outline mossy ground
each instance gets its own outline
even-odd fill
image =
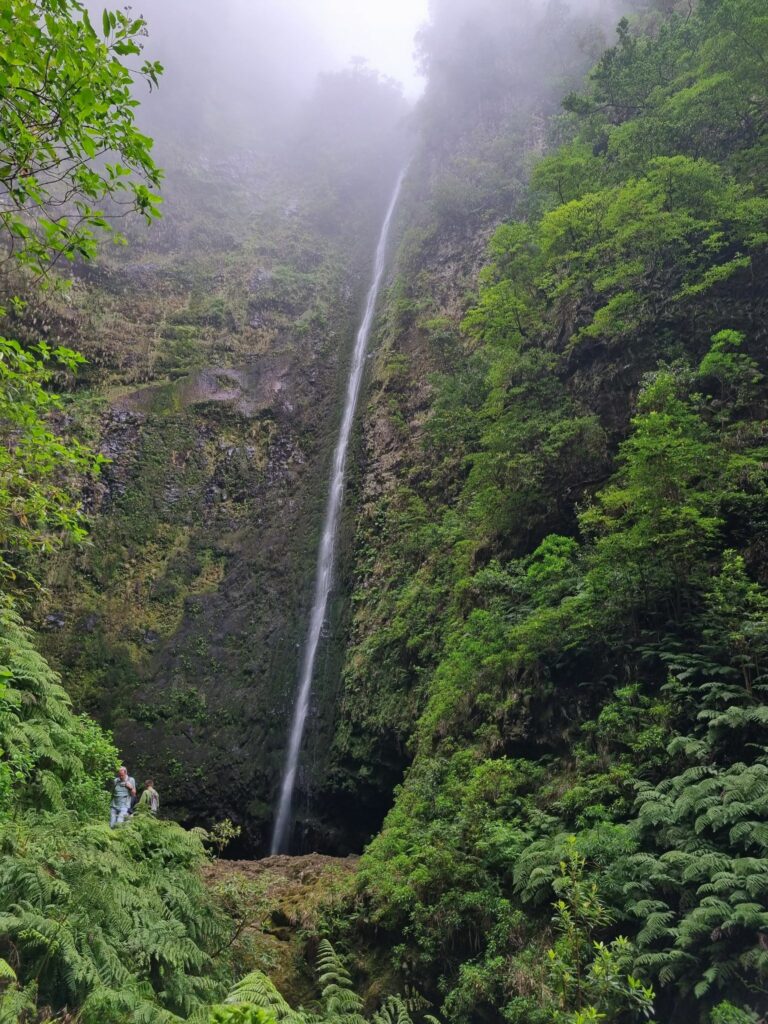
[[[217,860],[203,868],[203,878],[217,902],[236,924],[229,952],[237,975],[258,969],[268,974],[291,1005],[308,1005],[318,997],[312,968],[318,943],[330,919],[348,903],[352,890],[357,861],[355,856],[340,858],[311,854],[297,857],[276,856],[254,861]]]

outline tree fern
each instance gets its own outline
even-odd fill
[[[363,1020],[361,1013],[364,1001],[354,992],[350,974],[328,940],[323,938],[319,944],[316,967],[323,1005],[330,1016],[355,1024]]]
[[[31,992],[30,981],[38,982],[31,997],[52,1008],[81,1007],[82,1021],[102,1024],[105,1020],[161,1022],[183,1019],[197,1006],[214,1002],[220,990],[208,950],[221,946],[224,928],[193,868],[205,858],[201,842],[172,823],[142,817],[113,832],[106,823],[108,798],[101,782],[115,765],[116,751],[95,725],[73,715],[57,677],[32,647],[31,636],[10,613],[0,613],[0,670],[5,681],[0,710],[0,748],[9,784],[0,788],[0,952],[13,947],[19,982],[14,1001]]]
[[[377,1012],[375,1012],[371,1018],[371,1024],[413,1024],[409,1010],[405,1002],[400,998],[396,996],[392,996],[387,999]]]
[[[230,991],[225,1000],[225,1004],[249,1004],[270,1014],[276,1021],[288,1024],[302,1024],[303,1016],[298,1012],[293,1010],[270,979],[260,971],[250,973],[240,980]]]
[[[316,965],[317,980],[321,990],[320,1009],[315,1011],[293,1010],[268,977],[259,971],[252,972],[240,980],[229,992],[224,1005],[245,1012],[248,1007],[261,1011],[278,1024],[371,1024],[415,1024],[406,998],[389,995],[369,1019],[363,1015],[363,1000],[353,989],[351,976],[343,961],[326,938],[319,943]],[[228,1017],[215,1007],[210,1024],[220,1021],[238,1024],[239,1017]],[[426,1015],[420,1018],[426,1024],[439,1024],[436,1018]],[[413,997],[413,1002],[422,1008],[428,1004],[421,998]],[[250,1023],[244,1017],[244,1024]]]

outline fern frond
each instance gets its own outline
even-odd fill
[[[224,1000],[225,1004],[247,1003],[268,1012],[279,1022],[287,1022],[287,1024],[299,1024],[302,1020],[302,1015],[293,1010],[277,989],[273,982],[260,971],[255,971],[248,974],[235,984]]]
[[[362,998],[353,990],[351,976],[331,944],[327,939],[322,939],[319,944],[317,959],[317,971],[323,1004],[328,1014],[348,1020],[361,1014],[363,1006]]]

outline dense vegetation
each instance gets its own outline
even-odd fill
[[[210,953],[226,942],[227,928],[192,869],[205,858],[201,839],[171,823],[140,815],[126,828],[110,831],[104,781],[115,768],[118,754],[108,737],[86,716],[75,716],[57,678],[33,647],[30,636],[11,612],[4,612],[0,629],[1,672],[0,741],[3,756],[0,783],[0,951],[5,990],[0,1000],[0,1020],[38,1020],[36,1009],[58,1012],[78,1009],[84,1022],[179,1020],[196,1007],[212,1001],[218,989]]]
[[[72,695],[156,759],[183,812],[229,800],[258,840],[274,775],[294,657],[318,496],[292,488],[308,462],[319,480],[329,446],[314,434],[335,393],[339,351],[361,281],[354,273],[398,153],[402,101],[392,86],[364,68],[323,80],[291,140],[312,153],[287,185],[277,172],[244,185],[238,158],[216,164],[224,183],[214,187],[201,166],[177,167],[168,193],[177,211],[153,248],[85,268],[122,204],[153,221],[161,175],[134,120],[136,83],[158,84],[159,64],[143,60],[144,19],[106,12],[97,31],[77,0],[15,0],[0,13],[0,170],[4,300],[0,382],[0,1021],[408,1024],[437,1017],[455,1024],[756,1023],[768,1015],[768,561],[765,314],[768,295],[768,19],[762,0],[636,3],[606,51],[597,16],[570,15],[556,4],[438,2],[420,44],[430,83],[416,121],[421,135],[404,197],[402,233],[363,430],[342,705],[331,752],[327,710],[310,749],[322,823],[302,823],[333,845],[371,828],[401,777],[389,815],[365,853],[345,903],[335,882],[322,926],[351,957],[351,971],[313,924],[302,933],[318,966],[320,998],[299,1009],[238,945],[250,894],[231,886],[217,906],[201,880],[205,834],[142,814],[110,831],[105,786],[119,759],[110,735],[71,707]],[[66,690],[23,621],[30,610],[60,631],[46,643],[69,671]],[[78,271],[72,301],[59,300],[61,260]],[[288,552],[287,511],[303,536]],[[80,332],[90,364],[72,350]],[[112,467],[86,441],[112,451]]]
[[[369,414],[373,472],[379,471],[381,421],[410,448],[385,490],[362,508],[355,624],[339,743],[339,766],[374,765],[381,743],[395,763],[408,743],[415,758],[386,822],[365,855],[359,876],[364,921],[392,944],[394,961],[406,977],[418,978],[452,1021],[640,1020],[648,1006],[586,981],[589,972],[610,973],[600,958],[621,957],[654,993],[657,1020],[754,1020],[766,1011],[768,896],[768,786],[765,467],[766,145],[768,22],[763,4],[750,0],[702,1],[692,10],[648,10],[620,24],[618,38],[552,124],[550,149],[516,202],[514,219],[493,234],[490,264],[458,332],[455,307],[438,317],[441,279],[428,254],[472,229],[467,209],[457,205],[408,240],[399,265],[410,274],[395,285],[377,395]],[[415,406],[410,381],[433,367],[432,385]]]

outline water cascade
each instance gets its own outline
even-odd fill
[[[384,271],[389,230],[404,175],[400,173],[386,213],[377,246],[373,274],[364,312],[356,338],[346,394],[343,416],[334,455],[321,541],[318,556],[313,601],[288,745],[271,845],[271,854],[282,852],[285,848],[289,830],[292,802],[300,753],[310,702],[314,665],[331,589],[335,564],[335,549],[341,514],[346,461],[349,441],[362,378],[367,346]]]

